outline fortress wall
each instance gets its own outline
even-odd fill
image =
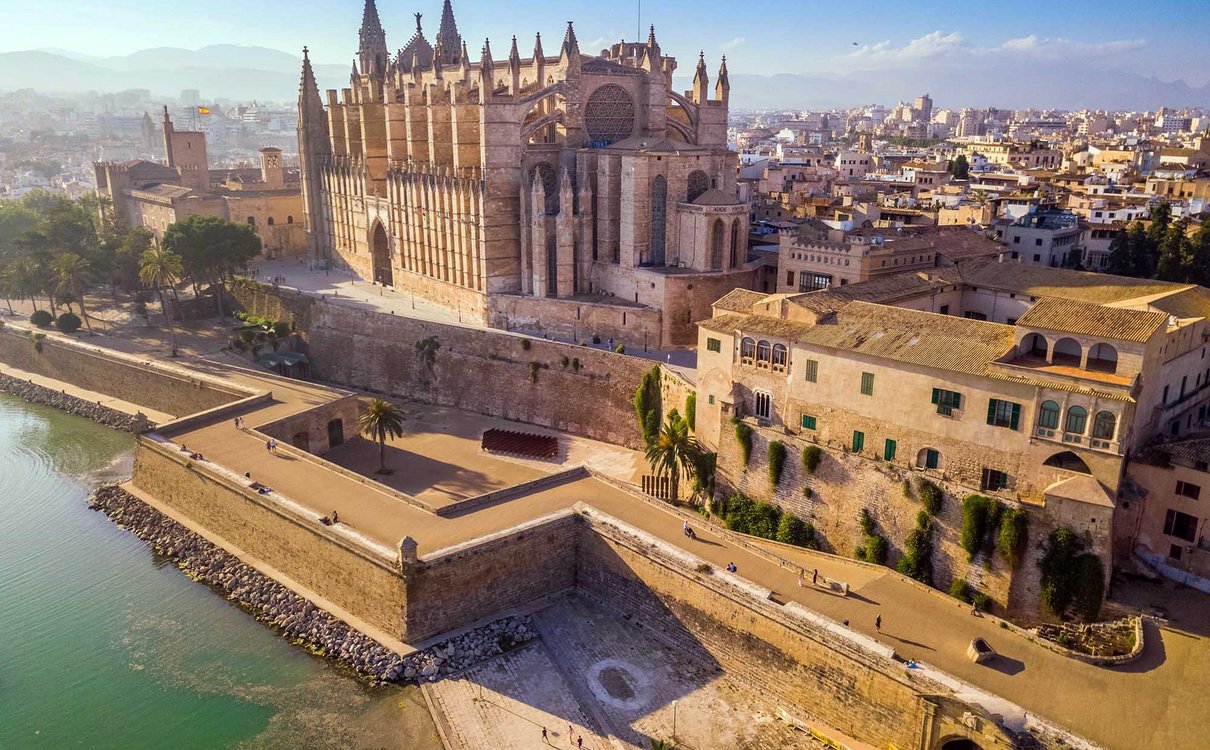
[[[920,747],[918,733],[925,717],[918,693],[904,678],[889,675],[890,664],[875,664],[876,655],[859,652],[856,646],[826,632],[791,622],[785,608],[732,588],[719,579],[719,572],[699,573],[685,561],[659,555],[659,551],[597,518],[587,524],[581,538],[576,584],[622,612],[630,613],[674,639],[688,642],[688,651],[702,650],[724,670],[769,693],[779,704],[793,706],[797,713],[821,721],[877,747]]]
[[[407,641],[414,643],[463,627],[494,614],[498,614],[572,587],[575,582],[576,556],[579,524],[577,515],[566,513],[530,523],[488,539],[474,542],[444,552],[440,551],[404,569],[407,579]]]
[[[643,374],[654,362],[591,348],[520,336],[502,331],[478,329],[394,316],[327,303],[292,292],[243,283],[233,286],[232,293],[251,313],[292,322],[305,339],[315,377],[340,384],[540,425],[620,445],[639,447],[641,440],[633,408],[633,395]],[[417,356],[416,343],[433,335],[440,344],[431,367]]]
[[[221,538],[240,548],[338,606],[400,639],[405,632],[406,602],[402,577],[393,562],[313,521],[294,515],[291,511],[233,481],[191,463],[185,455],[143,436],[136,447],[133,480],[134,485]]]
[[[210,409],[242,399],[250,394],[231,388],[224,388],[207,380],[171,371],[166,367],[150,367],[142,360],[115,352],[107,352],[52,334],[41,340],[42,352],[37,352],[28,334],[20,329],[6,327],[0,330],[0,361],[24,371],[52,378],[138,405],[176,416],[183,416]]]

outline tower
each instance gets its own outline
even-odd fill
[[[434,42],[435,47],[443,51],[439,61],[444,64],[453,64],[458,62],[458,58],[463,47],[463,43],[458,31],[450,0],[444,0],[442,15],[437,35]]]
[[[327,123],[327,118],[309,57],[308,49],[304,47],[298,106],[298,146],[302,181],[303,203],[305,209],[308,256],[312,264],[327,261],[327,252],[326,229],[320,193],[324,163],[331,155],[331,145]]]
[[[374,0],[366,0],[361,27],[359,33],[359,46],[358,59],[361,74],[379,78],[384,77],[387,69],[389,53],[386,43],[385,32],[380,21]]]

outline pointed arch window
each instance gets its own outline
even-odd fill
[[[651,265],[662,266],[666,264],[667,198],[667,180],[661,175],[656,177],[652,184],[651,195],[650,258]]]
[[[708,190],[710,185],[710,180],[704,171],[696,170],[689,174],[687,184],[687,194],[686,201],[691,203]]]
[[[722,270],[722,266],[724,235],[724,229],[722,219],[716,219],[713,226],[711,240],[710,269],[715,271]]]
[[[731,231],[730,254],[730,260],[729,269],[736,269],[739,265],[739,258],[738,254],[739,244],[740,220],[736,219],[732,222]]]

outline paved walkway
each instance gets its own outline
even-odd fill
[[[680,517],[665,506],[648,503],[594,479],[578,480],[454,518],[439,518],[370,487],[306,461],[267,453],[259,440],[224,421],[191,430],[173,438],[237,473],[251,471],[254,478],[308,507],[317,517],[336,509],[353,530],[392,549],[405,534],[417,539],[421,556],[583,502],[707,560],[720,570],[730,561],[738,565],[738,575],[837,620],[849,620],[854,629],[876,637],[904,656],[935,666],[1109,747],[1152,749],[1202,746],[1200,717],[1210,690],[1210,644],[1202,631],[1166,628],[1149,632],[1154,637],[1142,659],[1127,667],[1108,669],[1075,662],[996,626],[992,619],[971,617],[966,609],[941,593],[920,590],[888,569],[863,566],[849,560],[805,551],[787,553],[801,566],[853,584],[848,598],[821,589],[797,586],[797,570],[740,547],[701,526],[697,542],[683,537]],[[178,364],[273,392],[273,402],[245,416],[251,428],[330,400],[331,392],[320,385],[283,379],[242,365],[224,355],[183,361]],[[990,666],[975,665],[964,657],[965,647],[974,636],[984,636],[1006,659]],[[873,620],[882,614],[883,633],[874,633]]]

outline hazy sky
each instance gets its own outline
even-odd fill
[[[566,1],[455,0],[454,7],[461,31],[475,57],[485,35],[490,37],[496,57],[505,56],[511,36],[516,33],[524,55],[532,46],[534,31],[541,31],[548,54],[557,49],[567,19],[574,20],[582,48],[591,51],[619,38],[634,39],[639,22],[645,39],[647,24],[655,24],[663,50],[680,58],[683,69],[700,47],[715,68],[718,56],[726,52],[733,72],[772,73],[823,73],[968,63],[979,66],[1042,62],[1055,65],[1056,75],[1068,64],[1130,70],[1200,85],[1210,80],[1210,60],[1199,39],[1206,31],[1205,8],[1194,2],[1170,0],[1071,0],[976,2],[769,2],[765,0],[645,0],[639,21],[638,3]],[[296,53],[305,43],[319,62],[343,63],[353,58],[362,0],[106,0],[47,0],[31,3],[3,0],[0,51],[62,47],[90,55],[109,56],[162,46],[194,48],[217,43],[259,45]],[[440,16],[440,0],[381,0],[378,5],[391,49],[402,47],[414,29],[413,12],[420,11],[430,40]]]

